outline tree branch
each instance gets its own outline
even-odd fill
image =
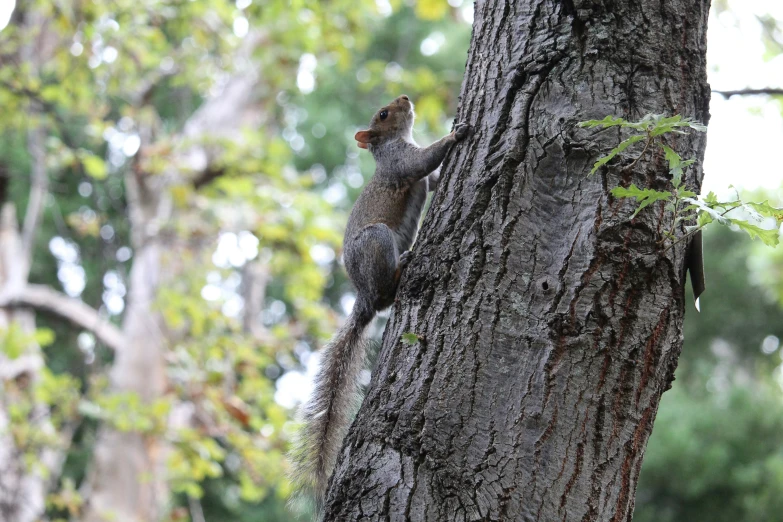
[[[209,184],[216,179],[222,176],[225,172],[225,168],[218,168],[210,165],[197,176],[193,178],[192,183],[195,190],[198,190],[203,187]]]
[[[185,123],[178,140],[197,144],[187,145],[179,152],[176,163],[184,167],[187,172],[197,173],[187,180],[197,190],[225,174],[227,170],[216,164],[215,160],[223,151],[222,147],[201,143],[206,138],[219,136],[243,144],[242,130],[246,128],[258,129],[265,127],[267,116],[264,109],[258,102],[256,88],[259,81],[259,65],[252,59],[254,51],[264,45],[267,35],[262,32],[252,32],[246,36],[235,57],[235,63],[240,64],[222,87],[221,92],[217,95],[209,97],[190,117]]]
[[[44,285],[27,285],[20,290],[10,295],[0,295],[0,308],[31,308],[41,311],[51,313],[64,319],[75,325],[93,333],[99,341],[115,351],[121,351],[125,346],[125,339],[121,331],[113,324],[100,317],[97,311],[80,300],[69,297]]]
[[[726,99],[727,99],[733,96],[752,95],[783,95],[783,88],[771,88],[753,89],[747,88],[749,89],[733,90],[724,91],[714,90],[711,92],[722,95]]]

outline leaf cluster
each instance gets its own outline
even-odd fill
[[[591,170],[590,175],[594,174],[600,167],[606,164],[635,143],[645,141],[644,149],[631,165],[635,164],[642,156],[656,139],[668,133],[686,134],[685,129],[691,129],[701,132],[706,132],[706,126],[692,120],[676,115],[669,117],[658,114],[647,114],[639,121],[631,122],[619,117],[610,115],[600,120],[589,120],[578,123],[580,127],[591,129],[598,127],[604,129],[614,127],[618,127],[634,131],[631,136],[622,141],[607,154],[603,156],[596,162]]]
[[[631,217],[635,218],[641,210],[659,201],[665,202],[665,210],[669,211],[670,219],[663,231],[660,244],[670,241],[670,247],[714,222],[746,231],[752,239],[760,239],[764,244],[774,247],[779,244],[779,228],[783,221],[783,209],[774,207],[767,201],[760,203],[743,201],[738,197],[731,201],[719,201],[712,191],[704,198],[683,186],[684,171],[695,163],[695,159],[684,160],[677,152],[663,142],[661,138],[670,133],[685,134],[688,129],[706,133],[706,126],[678,115],[670,116],[648,114],[638,121],[632,122],[610,115],[601,120],[589,120],[577,124],[585,128],[605,128],[616,127],[631,129],[634,133],[596,161],[590,172],[590,176],[634,144],[644,141],[644,148],[626,169],[631,167],[642,158],[651,146],[657,147],[664,153],[670,176],[671,190],[657,190],[649,188],[640,188],[633,184],[628,187],[615,187],[610,191],[615,198],[633,198],[639,203]],[[681,222],[694,223],[685,227],[686,233],[680,238],[676,238],[676,228]],[[744,216],[726,215],[735,210],[744,210]],[[774,228],[764,228],[759,225],[766,221],[773,223]]]

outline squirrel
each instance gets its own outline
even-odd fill
[[[329,479],[336,462],[340,447],[350,425],[350,417],[360,403],[359,375],[366,363],[366,343],[364,332],[377,313],[393,304],[402,271],[411,259],[410,247],[413,242],[428,191],[434,190],[439,180],[438,168],[452,146],[466,137],[469,127],[463,123],[456,124],[452,132],[426,148],[420,148],[413,139],[414,107],[408,96],[402,95],[375,113],[368,128],[354,134],[358,146],[371,152],[376,162],[375,174],[362,191],[351,211],[344,237],[343,259],[347,273],[357,292],[353,308],[345,323],[323,350],[321,366],[316,378],[313,394],[298,414],[302,425],[291,453],[293,467],[292,480],[299,497],[306,491],[314,495],[317,511],[321,510]]]

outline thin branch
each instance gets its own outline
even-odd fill
[[[669,250],[684,240],[688,238],[698,232],[704,229],[706,225],[702,225],[688,232],[673,242],[661,252],[661,255],[665,254]],[[738,204],[732,207],[725,210],[719,215],[722,217],[726,215],[729,212],[738,208],[743,205]]]
[[[193,522],[205,522],[205,516],[200,502],[198,499],[188,495],[188,499],[189,509]]]
[[[206,169],[202,171],[199,175],[193,178],[192,182],[194,189],[198,190],[204,186],[209,184],[216,179],[220,177],[225,173],[225,169],[209,165]]]
[[[29,122],[27,149],[31,159],[30,186],[30,193],[26,212],[22,227],[21,272],[25,283],[30,269],[36,236],[42,220],[44,203],[48,192],[48,177],[46,169],[46,154],[45,143],[47,131],[41,119],[45,108],[37,101],[31,100],[29,106]],[[40,68],[53,54],[56,49],[61,47],[56,31],[49,30],[50,21],[43,10],[34,9],[25,13],[24,20],[25,29],[29,29],[32,38],[19,48],[19,57],[21,62],[29,65],[31,78],[40,78]]]
[[[100,317],[99,313],[81,300],[69,297],[45,285],[27,285],[20,290],[10,295],[0,295],[0,308],[31,308],[41,311],[51,313],[64,319],[77,326],[93,333],[100,342],[115,351],[121,351],[125,346],[126,342],[121,330],[108,321]]]
[[[647,138],[645,142],[645,145],[642,151],[636,159],[629,165],[622,170],[628,171],[643,157],[652,141],[654,141],[652,137],[651,138],[650,133],[648,130],[647,134]]]
[[[671,244],[661,251],[661,255],[663,255],[675,246],[685,240],[689,238],[697,232],[703,230],[704,226],[700,226],[687,232],[675,241],[674,240]]]
[[[748,88],[748,89],[720,91],[722,90],[713,90],[712,92],[722,95],[726,100],[733,96],[754,95],[783,95],[783,88],[772,88],[752,89]]]
[[[62,474],[63,467],[69,452],[68,450],[73,444],[73,439],[75,434],[81,423],[81,419],[70,423],[63,426],[59,431],[62,446],[57,449],[51,448],[52,454],[45,464],[49,474],[49,478],[46,487],[47,494],[55,492]]]

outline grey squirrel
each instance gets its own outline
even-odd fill
[[[343,254],[346,270],[357,291],[357,296],[351,313],[342,327],[324,349],[312,396],[299,412],[302,427],[291,451],[293,484],[298,494],[308,492],[314,495],[319,511],[343,440],[349,427],[351,414],[358,405],[360,398],[358,378],[366,362],[366,343],[363,333],[377,313],[393,304],[401,272],[410,260],[410,247],[414,239],[428,190],[433,191],[439,179],[437,169],[452,146],[468,134],[468,125],[458,123],[451,133],[426,148],[420,148],[413,139],[412,130],[415,114],[409,96],[402,95],[375,113],[367,130],[358,131],[355,136],[358,146],[371,152],[376,162],[375,174],[363,190],[352,209],[345,232]]]

